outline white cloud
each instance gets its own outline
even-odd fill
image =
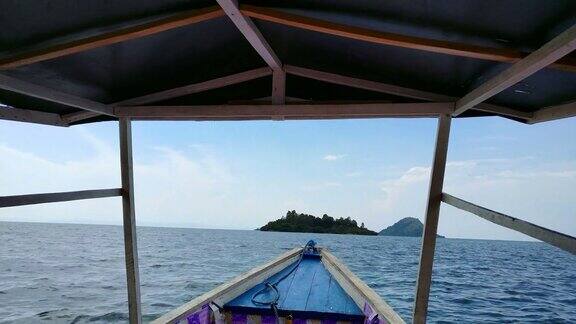
[[[572,235],[576,234],[576,224],[570,220],[569,215],[574,215],[576,196],[576,163],[565,163],[561,162],[550,164],[534,162],[526,163],[526,157],[516,159],[494,159],[455,161],[448,161],[444,186],[444,191],[474,203],[556,230]],[[411,216],[423,219],[428,191],[430,167],[412,167],[395,178],[384,181],[381,188],[383,192],[382,196],[374,201],[374,208],[381,210],[387,221],[381,225],[386,226],[403,217]],[[454,237],[488,238],[505,239],[511,238],[526,239],[523,235],[503,228],[480,219],[475,216],[448,206],[443,206],[441,211],[439,232]]]
[[[328,154],[323,157],[323,160],[330,161],[334,161],[339,160],[347,156],[344,154],[338,155],[332,154]]]
[[[137,223],[143,225],[185,226],[227,228],[253,228],[252,223],[258,224],[269,217],[271,204],[264,203],[248,188],[238,189],[240,182],[223,160],[208,151],[195,146],[185,151],[176,150],[169,147],[152,148],[157,152],[150,161],[144,163],[135,158],[135,191]],[[80,136],[91,148],[89,156],[71,161],[58,161],[31,153],[0,143],[0,195],[10,195],[120,187],[119,157],[117,150],[99,139],[82,127],[74,127]],[[31,221],[121,224],[121,203],[119,197],[71,202],[37,205],[0,209],[0,220],[11,221]],[[255,215],[259,216],[247,222],[238,222],[239,218]]]

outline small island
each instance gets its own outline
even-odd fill
[[[394,236],[417,237],[421,237],[423,232],[423,226],[422,222],[418,219],[413,217],[406,217],[397,222],[391,226],[388,227],[380,232],[379,235],[386,236]],[[438,238],[443,238],[445,236],[437,235]]]
[[[369,235],[377,235],[378,233],[365,228],[364,223],[358,226],[357,222],[349,217],[335,219],[325,214],[321,218],[306,214],[298,213],[293,210],[287,212],[286,216],[270,222],[258,229],[259,231],[292,232],[321,233],[344,234]]]

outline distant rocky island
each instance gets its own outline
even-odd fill
[[[406,217],[397,222],[391,226],[388,227],[380,232],[379,235],[388,236],[394,236],[417,237],[421,237],[423,232],[423,224],[419,219],[411,217]],[[444,236],[438,235],[436,236],[440,238],[444,238]]]
[[[368,235],[376,235],[379,234],[366,228],[362,222],[359,227],[356,221],[351,219],[350,217],[336,219],[325,214],[321,218],[306,214],[298,213],[293,210],[287,212],[286,216],[268,223],[260,228],[258,229],[262,231],[291,232],[322,233],[345,234]]]

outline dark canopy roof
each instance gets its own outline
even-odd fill
[[[132,98],[268,66],[234,24],[213,1],[156,0],[104,1],[60,0],[4,0],[0,12],[0,61],[3,75],[108,105]],[[576,1],[547,1],[535,0],[405,1],[353,0],[273,1],[241,0],[240,9],[249,16],[284,66],[294,66],[460,98],[509,67],[513,63],[382,44],[303,28],[256,17],[250,10],[254,8],[346,26],[367,30],[459,44],[466,50],[467,46],[530,54],[576,23]],[[527,113],[570,102],[576,98],[576,58],[571,53],[559,64],[548,66],[490,98],[485,102]],[[59,45],[171,17],[175,15],[210,7],[219,11],[214,17],[152,34],[35,62],[9,65],[18,56]],[[421,102],[425,100],[335,84],[294,74],[287,70],[286,97],[315,102]],[[249,102],[255,99],[271,97],[272,75],[268,74],[244,82],[157,102],[153,105],[214,105]],[[81,111],[78,107],[0,88],[0,103],[13,107],[64,115]],[[478,116],[499,114],[478,110],[467,110],[461,116]],[[75,122],[110,120],[116,117],[100,115]]]

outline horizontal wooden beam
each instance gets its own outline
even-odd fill
[[[445,193],[442,193],[442,201],[457,208],[467,211],[498,225],[514,230],[557,247],[573,254],[576,254],[576,238],[571,236],[542,227],[523,220],[490,210]]]
[[[278,70],[282,68],[282,64],[281,62],[261,33],[249,17],[247,17],[240,12],[237,1],[233,0],[216,0],[227,15],[238,29],[267,64],[273,69]]]
[[[276,9],[247,5],[243,5],[239,8],[244,15],[254,18],[303,29],[377,44],[393,46],[444,54],[479,59],[502,62],[515,63],[524,58],[526,54],[511,49],[491,48],[437,40],[402,35],[377,31],[364,28],[345,25],[308,17],[292,14]],[[569,58],[555,62],[551,67],[576,73],[576,60]]]
[[[230,105],[196,106],[148,106],[116,107],[115,112],[118,117],[129,117],[137,119],[182,120],[271,120],[294,119],[325,119],[358,118],[401,117],[430,117],[453,112],[453,103],[370,103],[368,104],[303,104],[281,105]]]
[[[80,52],[121,42],[143,37],[184,26],[223,16],[223,12],[218,6],[214,6],[197,10],[193,10],[180,13],[150,22],[107,32],[97,35],[49,46],[17,54],[11,56],[0,60],[0,69],[9,69]]]
[[[61,202],[78,200],[100,198],[113,197],[122,195],[122,189],[118,188],[112,189],[90,190],[53,193],[34,194],[7,196],[0,196],[0,208],[4,207],[8,207],[39,204],[46,203]]]
[[[576,117],[576,101],[554,106],[547,107],[539,110],[535,112],[533,118],[529,122],[530,124],[537,123],[559,119],[571,117]]]
[[[526,78],[556,61],[576,49],[576,25],[574,25],[547,43],[539,49],[473,90],[457,101],[454,117],[475,106]]]
[[[0,74],[0,89],[6,90],[37,98],[52,102],[61,104],[106,115],[112,116],[113,112],[112,108],[104,104],[79,97],[41,86],[5,75]]]
[[[271,75],[272,73],[272,69],[268,67],[262,67],[226,76],[210,80],[175,88],[153,93],[146,95],[117,102],[111,105],[116,106],[133,106],[147,104],[161,101],[179,97],[192,94],[210,90],[224,87],[252,80]]]
[[[44,112],[40,111],[16,108],[8,107],[0,107],[0,119],[32,123],[49,125],[54,126],[68,126],[68,124],[63,120],[61,116],[57,114]]]
[[[335,84],[372,91],[400,96],[410,98],[435,102],[456,102],[458,98],[440,94],[409,88],[369,80],[350,77],[322,71],[289,65],[285,65],[286,72],[290,74]],[[474,107],[475,110],[483,111],[527,120],[533,117],[531,113],[524,112],[509,108],[496,105],[482,103]]]

